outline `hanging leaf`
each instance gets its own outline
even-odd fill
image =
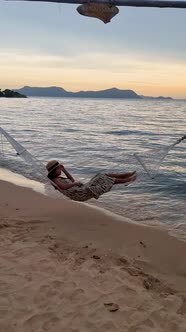
[[[81,5],[78,7],[77,8],[78,13],[85,16],[93,17],[99,19],[105,23],[109,23],[112,18],[119,13],[119,9],[115,6],[108,4],[91,3],[88,3]]]

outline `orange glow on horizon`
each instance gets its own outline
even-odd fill
[[[1,52],[0,57],[1,89],[8,88],[20,88],[25,85],[42,87],[51,86],[58,86],[63,88],[68,91],[93,90],[102,90],[111,88],[130,89],[141,95],[152,96],[168,96],[178,98],[186,98],[186,64],[182,63],[172,63],[149,61],[142,59],[137,60],[128,55],[123,58],[119,55],[108,55],[106,58],[104,54],[90,55],[87,61],[87,55],[73,58],[66,58],[53,56],[17,55],[15,58],[11,53]]]

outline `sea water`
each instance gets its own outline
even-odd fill
[[[171,144],[186,133],[186,101],[170,100],[91,99],[67,98],[38,98],[16,99],[0,98],[0,125],[38,159],[45,163],[51,159],[59,159],[69,171],[78,179],[85,181],[98,172],[118,172],[133,171],[137,165],[128,162],[128,156],[140,151],[144,152],[149,148],[155,149],[154,157],[151,157],[152,163],[158,162],[158,155],[155,148],[162,148]],[[160,224],[168,225],[182,232],[186,227],[186,143],[183,142],[172,150],[165,159],[156,178],[152,180],[147,176],[129,186],[119,185],[113,190],[92,203],[129,218],[139,223]],[[10,153],[8,158],[0,157],[0,166],[35,179],[36,177],[31,166],[24,167],[18,156],[14,159]]]

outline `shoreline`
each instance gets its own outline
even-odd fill
[[[27,178],[22,175],[13,172],[7,169],[3,168],[0,167],[0,181],[5,181],[9,183],[13,184],[19,187],[23,187],[29,189],[31,189],[37,193],[40,193],[51,198],[60,198],[68,200],[63,195],[53,190],[53,189],[48,182],[47,185],[47,189],[43,183],[33,180]],[[106,216],[110,216],[114,218],[119,220],[123,220],[123,216],[115,213],[105,208],[100,206],[96,206],[94,203],[80,202],[76,202],[76,203],[81,205],[85,205],[93,209],[100,211],[106,215]],[[9,180],[4,180],[4,176],[9,176]],[[130,218],[130,222],[134,223],[135,224],[139,224],[131,219]]]
[[[131,331],[185,332],[186,328],[186,266],[183,255],[186,250],[186,243],[171,236],[164,230],[149,226],[134,224],[124,217],[120,220],[97,209],[61,198],[53,198],[24,187],[0,180],[0,259],[1,273],[0,304],[3,314],[0,320],[0,329],[17,332],[46,331],[89,331],[116,332]]]
[[[161,223],[152,223],[148,224],[147,222],[140,223],[132,219],[126,217],[121,214],[117,213],[108,208],[110,207],[101,203],[100,205],[98,201],[91,201],[89,202],[76,202],[76,203],[96,210],[102,212],[106,216],[111,217],[119,221],[123,221],[123,219],[128,219],[132,224],[153,227],[165,231],[172,236],[176,237],[177,239],[182,241],[186,241],[186,228],[184,233],[181,228],[181,233],[179,230],[182,224],[178,224],[175,228],[171,228],[170,225],[165,224]],[[37,193],[40,193],[51,198],[63,199],[69,201],[66,197],[57,192],[53,190],[53,189],[48,182],[46,185],[41,182],[29,179],[24,176],[14,172],[5,168],[0,167],[0,181],[4,180],[4,176],[7,176],[8,178],[7,182],[11,183],[19,187],[22,187],[30,189]]]
[[[19,174],[5,168],[0,167],[0,181],[5,181],[14,184],[14,185],[26,188],[29,188],[35,191],[40,193],[45,194],[45,190],[44,186],[45,185],[40,182],[33,180],[27,178],[22,175]],[[5,178],[6,180],[3,179]]]
[[[27,212],[29,217],[31,216],[35,217],[36,215],[49,221],[51,217],[56,217],[56,224],[58,228],[61,217],[61,213],[63,217],[63,209],[65,212],[65,216],[69,218],[71,225],[65,221],[63,225],[67,231],[67,235],[69,235],[69,228],[73,226],[78,232],[77,225],[74,218],[79,216],[83,216],[83,227],[87,216],[95,218],[94,224],[91,227],[93,230],[96,222],[96,226],[105,225],[101,223],[99,219],[107,220],[106,225],[112,229],[113,235],[117,234],[118,238],[114,244],[114,238],[110,238],[104,239],[104,245],[114,245],[114,250],[118,253],[126,245],[118,242],[122,240],[122,234],[115,229],[117,227],[126,231],[125,227],[127,226],[127,233],[129,230],[129,243],[131,239],[131,235],[136,241],[136,233],[133,234],[133,229],[138,231],[143,237],[147,232],[149,239],[146,240],[148,243],[153,236],[153,247],[157,236],[157,240],[162,237],[171,242],[179,244],[186,248],[186,243],[183,241],[169,234],[166,228],[144,224],[139,224],[129,219],[106,210],[95,206],[79,202],[72,201],[62,197],[50,196],[43,193],[24,186],[20,186],[4,180],[0,180],[1,189],[0,190],[1,206],[12,206],[11,211],[15,210],[18,211],[22,210],[25,211],[23,215]],[[98,246],[102,247],[103,243],[99,243],[99,237],[105,235],[102,228],[100,236],[98,233],[94,240]],[[128,243],[128,239],[125,232],[123,235],[123,239]],[[15,215],[22,216],[22,213],[17,212],[12,215],[10,213],[10,217]],[[85,226],[85,232],[88,240],[89,235]],[[1,217],[4,217],[4,210],[2,207]],[[7,207],[5,215],[9,217],[8,213],[9,209]],[[75,240],[81,235],[76,234]],[[132,250],[132,256],[136,249]],[[110,246],[106,249],[110,250]],[[8,203],[4,204],[6,200]]]

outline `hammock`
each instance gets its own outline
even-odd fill
[[[186,134],[167,147],[165,146],[161,148],[148,150],[143,153],[134,153],[133,155],[123,156],[123,161],[124,159],[126,165],[129,164],[131,165],[132,169],[137,169],[138,178],[143,177],[148,177],[153,180],[158,173],[158,172],[164,160],[170,151],[172,149],[186,138]],[[0,126],[1,142],[1,153],[3,154],[5,153],[4,149],[3,136],[12,147],[13,147],[16,152],[16,156],[21,157],[27,164],[31,165],[35,172],[36,171],[40,174],[40,178],[42,182],[46,183],[47,182],[51,183],[55,188],[61,191],[59,187],[52,181],[47,178],[47,173],[45,165],[40,161],[36,158],[9,134],[2,128]],[[82,164],[86,163],[84,160]],[[114,164],[117,166],[117,163]]]
[[[158,149],[151,149],[143,153],[134,153],[134,156],[150,178],[153,179],[155,178],[164,160],[170,151],[172,149],[177,145],[183,141],[185,138],[186,140],[186,134],[179,139],[177,140],[172,144]]]

